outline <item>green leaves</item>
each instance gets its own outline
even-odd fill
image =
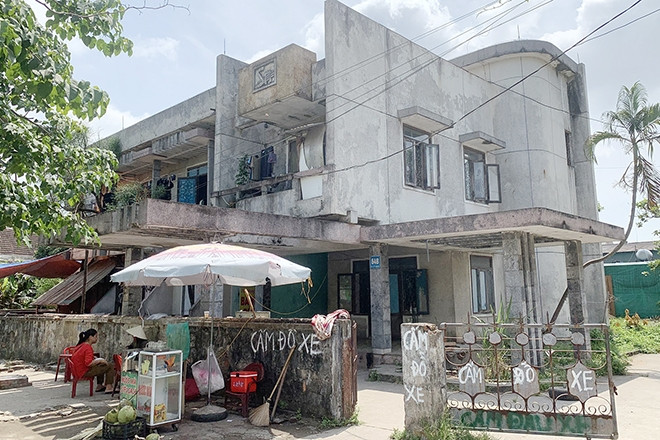
[[[62,40],[70,40],[77,36],[89,48],[98,50],[107,56],[117,55],[123,52],[132,54],[132,42],[122,36],[122,29],[121,20],[126,10],[125,6],[118,0],[47,0],[48,9],[47,16],[51,19],[46,22],[46,27],[53,30]]]
[[[585,145],[585,153],[587,157],[595,160],[595,147],[604,141],[615,140],[621,144],[625,153],[633,157],[620,179],[619,184],[625,188],[631,190],[631,205],[628,225],[625,230],[624,239],[606,255],[589,261],[584,266],[601,261],[618,251],[628,238],[632,230],[635,217],[637,197],[638,193],[645,194],[649,206],[657,206],[660,202],[660,174],[652,160],[654,144],[660,140],[660,104],[648,105],[646,89],[641,83],[637,82],[630,87],[623,86],[619,92],[616,110],[607,112],[602,116],[605,120],[605,130],[594,133],[587,141]]]
[[[34,7],[45,7],[48,20],[44,26],[36,20],[33,10],[22,0],[0,0],[0,95],[4,97],[0,102],[0,228],[13,227],[20,241],[27,242],[32,234],[52,236],[63,232],[67,240],[75,244],[94,241],[96,236],[83,219],[80,208],[86,194],[99,192],[101,185],[112,186],[116,179],[117,160],[113,153],[106,150],[86,148],[85,130],[77,120],[90,120],[104,115],[109,101],[108,94],[88,82],[74,79],[68,48],[64,42],[77,37],[88,47],[110,56],[132,51],[132,43],[121,35],[122,27],[120,21],[126,8],[117,0],[41,0]]]

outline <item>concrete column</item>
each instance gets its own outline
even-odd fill
[[[151,195],[152,198],[155,198],[156,192],[157,181],[160,179],[161,173],[161,161],[159,160],[155,160],[153,161],[152,170]]]
[[[407,431],[420,435],[425,423],[439,419],[445,410],[447,399],[446,375],[445,371],[444,332],[432,324],[412,323],[403,323],[401,327],[402,366],[404,390],[405,427]]]
[[[505,271],[504,277],[505,289],[504,305],[511,303],[510,320],[516,320],[522,319],[525,323],[542,323],[542,313],[538,288],[534,238],[532,234],[520,232],[504,232],[503,237],[503,259]],[[525,356],[532,365],[540,365],[541,359],[541,333],[531,328],[528,333],[530,337],[530,343]]]
[[[586,79],[586,73],[584,64],[579,64],[576,74],[568,84],[568,100],[571,117],[571,152],[573,160],[576,194],[575,214],[582,217],[597,220],[598,218],[594,162],[586,156],[583,146],[591,134]],[[597,263],[585,268],[583,276],[583,292],[585,300],[584,320],[590,323],[607,323],[607,314],[603,263]],[[602,256],[601,244],[584,244],[583,249],[583,262]]]
[[[584,278],[582,245],[580,241],[567,241],[564,243],[565,251],[566,267],[570,324],[580,324],[584,323],[585,313],[585,299],[583,293]]]
[[[585,323],[607,323],[608,303],[607,291],[605,285],[605,279],[603,263],[597,263],[591,265],[584,269],[583,278],[583,287],[585,302]],[[583,244],[582,247],[583,262],[597,258],[603,255],[600,244]]]
[[[142,300],[142,286],[130,287],[123,285],[122,304],[122,310],[121,314],[124,316],[138,316],[138,310]],[[134,263],[143,259],[143,254],[141,249],[131,248],[127,248],[125,251],[124,267],[127,267]]]
[[[505,292],[505,303],[511,302],[511,311],[510,318],[515,319],[523,318],[528,322],[541,322],[538,287],[537,282],[537,272],[535,254],[534,236],[528,233],[516,232],[504,232],[503,237],[503,253]]]
[[[212,206],[218,206],[215,199],[210,198],[218,184],[215,181],[215,144],[213,140],[208,141],[207,158],[207,205]]]
[[[383,244],[375,244],[370,246],[370,256],[380,258],[380,268],[370,268],[371,311],[372,349],[374,354],[385,354],[391,352],[392,344],[391,321],[389,274],[389,266],[387,256],[387,245]]]
[[[215,285],[207,286],[203,286],[202,288],[200,300],[200,306],[203,314],[204,311],[209,311],[210,315],[215,318],[220,318],[225,316],[224,303],[224,285],[218,281]]]

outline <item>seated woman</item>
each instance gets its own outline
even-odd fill
[[[105,393],[112,393],[114,382],[115,373],[113,364],[103,359],[94,357],[94,352],[92,345],[98,342],[99,335],[96,329],[91,328],[80,333],[77,346],[71,358],[73,366],[73,375],[76,377],[97,377],[97,384],[96,392],[105,391]]]

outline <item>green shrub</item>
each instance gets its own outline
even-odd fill
[[[150,196],[148,191],[142,184],[135,182],[137,183],[129,183],[118,186],[113,192],[114,196],[113,204],[107,206],[107,210],[113,210],[130,205],[145,199]]]
[[[625,318],[611,318],[610,323],[610,331],[612,343],[623,355],[630,355],[638,353],[660,353],[660,321],[656,320],[643,320],[647,322],[642,325],[635,325],[631,326],[626,322]]]
[[[338,420],[339,419],[323,418],[320,425],[320,429],[329,429],[348,426],[355,425],[359,424],[358,416],[359,410],[356,408],[354,412],[350,418]]]

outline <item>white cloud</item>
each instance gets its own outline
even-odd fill
[[[177,54],[180,44],[178,40],[168,37],[162,38],[134,39],[133,56],[137,58],[145,58],[150,59],[163,58],[169,61],[175,61],[177,58]]]
[[[401,34],[409,38],[413,38],[425,32],[435,28],[449,21],[451,17],[447,7],[441,5],[441,1],[433,0],[364,0],[354,6],[354,9]]]
[[[257,52],[247,59],[245,62],[249,64],[254,62],[262,58],[271,54],[277,50],[278,49],[264,49]]]
[[[318,58],[320,59],[324,57],[325,49],[325,41],[324,14],[322,13],[317,14],[304,26],[303,31],[305,38],[304,47],[316,53]]]
[[[122,111],[110,104],[104,116],[100,119],[95,120],[89,123],[90,133],[90,141],[94,142],[98,140],[103,139],[109,136],[150,116],[150,115],[146,113],[141,115],[134,115],[129,111]]]

